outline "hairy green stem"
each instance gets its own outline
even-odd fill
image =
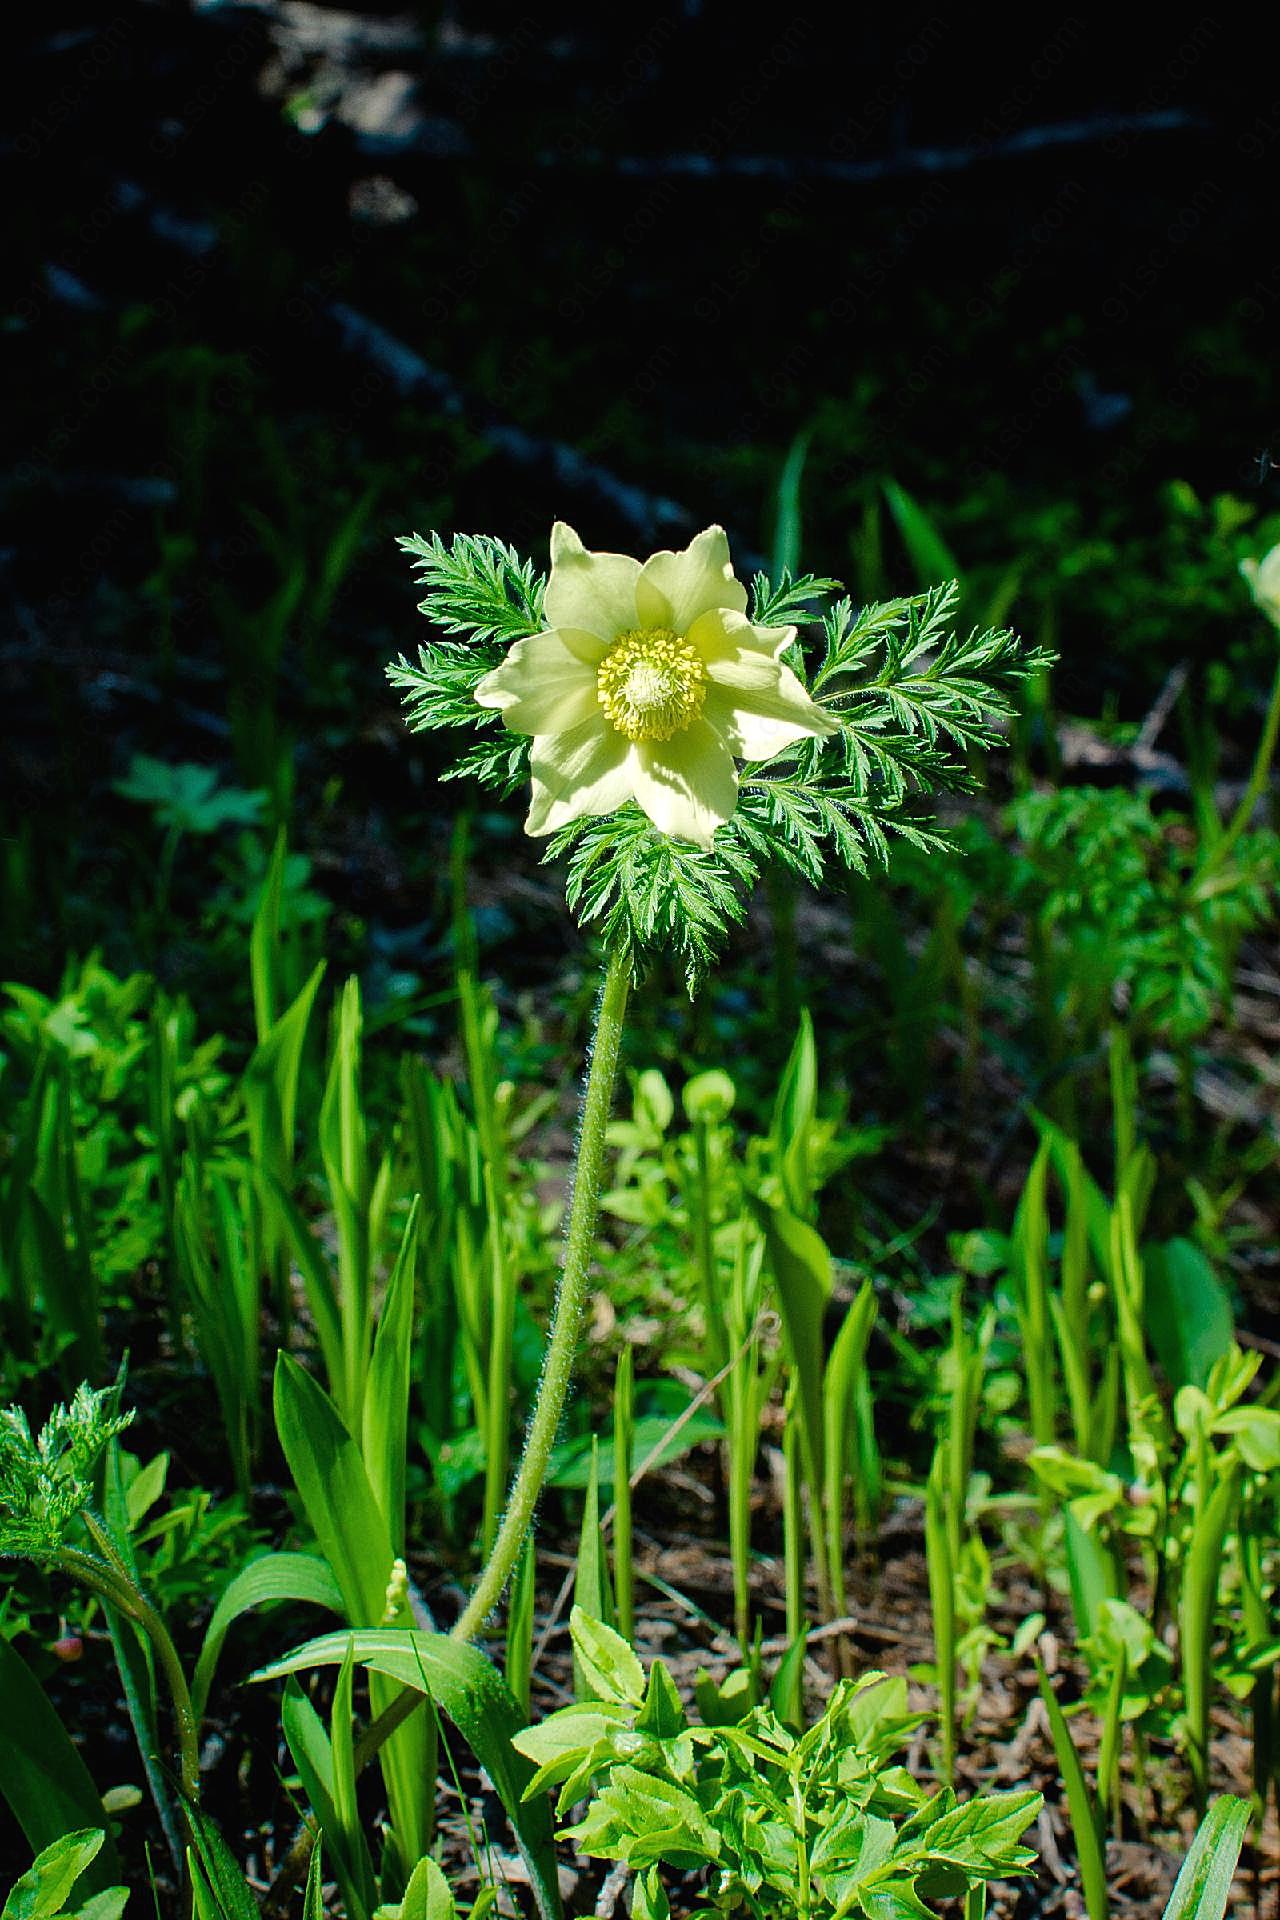
[[[512,1574],[541,1493],[572,1376],[593,1254],[608,1124],[630,984],[630,954],[621,947],[610,955],[605,971],[583,1104],[564,1259],[543,1371],[523,1453],[494,1543],[468,1604],[451,1632],[459,1641],[473,1638],[499,1601]]]
[[[189,1801],[196,1802],[199,1796],[198,1725],[186,1679],[170,1635],[161,1618],[129,1576],[117,1570],[117,1566],[71,1548],[63,1548],[58,1563],[80,1583],[95,1592],[139,1626],[146,1635],[160,1663],[173,1706],[178,1734],[182,1791]],[[100,1537],[97,1527],[93,1527],[94,1538]]]

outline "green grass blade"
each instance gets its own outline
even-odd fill
[[[775,515],[770,557],[773,583],[778,584],[784,570],[795,576],[799,568],[802,530],[801,487],[813,430],[811,426],[796,433],[788,450],[779,479],[775,499]]]
[[[417,1249],[421,1204],[415,1195],[385,1293],[374,1341],[363,1411],[361,1450],[371,1487],[383,1515],[394,1552],[403,1553],[405,1532],[405,1491]]]
[[[478,1649],[442,1635],[384,1630],[332,1634],[312,1641],[253,1676],[266,1681],[320,1665],[340,1665],[350,1644],[357,1662],[428,1695],[454,1723],[488,1773],[508,1815],[529,1872],[542,1920],[560,1920],[560,1902],[548,1802],[540,1795],[525,1804],[521,1797],[534,1769],[511,1745],[512,1737],[526,1725],[519,1707],[495,1666]]]
[[[963,578],[960,564],[924,509],[894,480],[882,480],[882,490],[904,546],[915,569],[920,587],[927,588]]]
[[[593,1435],[590,1471],[584,1501],[574,1585],[574,1605],[591,1618],[609,1627],[614,1627],[614,1613],[606,1549],[600,1526],[599,1471],[599,1442]],[[576,1696],[581,1701],[595,1697],[575,1648],[574,1663]]]
[[[525,1542],[512,1583],[508,1605],[505,1676],[509,1689],[526,1717],[529,1713],[536,1588],[536,1560],[535,1537],[532,1530]]]
[[[1188,1741],[1188,1758],[1198,1805],[1203,1809],[1208,1793],[1210,1708],[1213,1686],[1213,1628],[1226,1533],[1233,1512],[1239,1481],[1238,1469],[1228,1469],[1211,1490],[1202,1486],[1183,1575],[1179,1622],[1179,1633]]]
[[[1164,1920],[1223,1920],[1251,1812],[1248,1801],[1223,1795],[1210,1806],[1182,1866],[1165,1911]]]
[[[943,1439],[936,1448],[925,1491],[925,1539],[927,1572],[934,1632],[935,1660],[940,1701],[939,1713],[943,1745],[942,1779],[950,1787],[954,1775],[956,1731],[956,1644],[955,1569],[952,1556],[954,1529],[949,1518],[949,1476],[947,1444]]]
[[[282,1702],[281,1721],[285,1739],[308,1802],[326,1840],[348,1920],[368,1920],[376,1903],[374,1870],[362,1829],[357,1825],[353,1831],[339,1808],[334,1749],[334,1744],[315,1708],[294,1678],[289,1680]]]
[[[294,1359],[283,1353],[278,1358],[275,1381],[276,1424],[284,1455],[313,1532],[336,1578],[352,1626],[373,1626],[382,1618],[393,1557],[390,1536],[360,1453],[331,1399]]]
[[[846,1528],[845,1482],[853,1459],[856,1440],[856,1403],[860,1376],[864,1376],[867,1349],[877,1310],[874,1282],[867,1280],[850,1306],[832,1346],[823,1377],[824,1469],[824,1515],[828,1536],[828,1558],[835,1612],[842,1615],[846,1610],[844,1567]]]
[[[620,1354],[616,1369],[613,1402],[614,1420],[613,1479],[614,1524],[613,1531],[616,1609],[618,1630],[630,1643],[634,1638],[634,1576],[631,1474],[633,1470],[634,1432],[634,1349],[627,1343]]]
[[[1037,1678],[1049,1723],[1055,1754],[1067,1796],[1068,1810],[1075,1842],[1082,1887],[1089,1920],[1108,1920],[1109,1904],[1105,1859],[1092,1797],[1062,1709],[1050,1685],[1042,1663],[1036,1658]]]
[[[339,1614],[343,1609],[343,1597],[328,1562],[306,1553],[269,1553],[243,1568],[224,1588],[206,1629],[192,1684],[192,1701],[198,1720],[203,1718],[218,1661],[230,1628],[247,1613],[260,1606],[290,1601],[321,1606]]]

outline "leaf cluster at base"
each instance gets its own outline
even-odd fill
[[[814,1725],[797,1733],[769,1703],[753,1703],[749,1692],[700,1674],[695,1688],[701,1721],[691,1719],[664,1664],[655,1660],[647,1676],[631,1647],[614,1631],[575,1606],[570,1623],[583,1698],[516,1736],[514,1745],[536,1768],[526,1798],[557,1787],[559,1813],[586,1801],[585,1816],[564,1834],[587,1856],[624,1862],[636,1872],[631,1911],[638,1920],[670,1920],[663,1870],[698,1877],[705,1889],[704,1915],[748,1912],[758,1920],[787,1920],[798,1911],[818,1920],[928,1920],[937,1902],[964,1898],[989,1883],[1028,1870],[1035,1857],[1020,1841],[1042,1806],[1037,1791],[983,1793],[961,1805],[949,1789],[929,1792],[898,1759],[921,1717],[909,1711],[906,1678],[875,1673],[839,1683]]]

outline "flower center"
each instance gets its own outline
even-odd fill
[[[598,668],[597,688],[600,705],[610,723],[631,740],[667,740],[688,726],[704,705],[706,673],[700,656],[687,639],[667,629],[634,630],[621,635]]]

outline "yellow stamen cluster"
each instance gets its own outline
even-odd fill
[[[600,706],[612,726],[631,740],[668,740],[688,727],[704,705],[707,675],[701,657],[687,639],[667,629],[642,629],[622,633],[598,668],[597,687]]]

